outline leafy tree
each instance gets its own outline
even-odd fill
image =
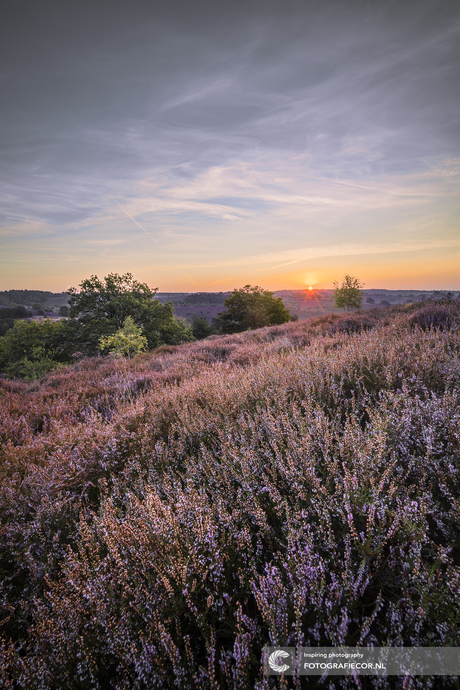
[[[108,350],[115,355],[122,356],[130,358],[135,355],[146,350],[147,346],[147,338],[142,335],[142,329],[136,325],[132,317],[128,315],[124,321],[123,328],[119,329],[114,335],[103,337],[99,340],[101,350]]]
[[[290,321],[291,317],[281,298],[275,297],[272,292],[266,291],[257,286],[247,285],[240,289],[235,289],[225,301],[226,311],[218,314],[221,322],[222,333],[235,333],[250,329],[255,329],[270,325],[280,324]]]
[[[155,297],[158,288],[151,290],[147,284],[136,281],[129,272],[123,275],[110,274],[101,280],[95,275],[81,283],[78,289],[72,287],[69,291],[69,314],[70,320],[78,323],[78,341],[75,348],[85,354],[94,355],[99,351],[100,338],[112,335],[122,328],[127,316],[131,316],[135,324],[141,327],[150,349],[165,343],[174,345],[194,339],[190,328],[182,321],[174,318],[173,306],[170,302],[160,303]]]
[[[24,306],[15,306],[13,307],[8,307],[0,308],[0,336],[4,336],[9,329],[13,328],[15,320],[25,318],[32,316],[32,312],[28,311]]]
[[[334,282],[334,286],[335,308],[343,308],[347,311],[350,309],[361,309],[364,294],[363,289],[364,285],[356,278],[347,274],[344,278],[340,287],[337,282]]]
[[[62,317],[68,317],[69,315],[69,307],[65,305],[61,305],[59,308],[59,315]]]
[[[41,322],[16,320],[13,327],[0,340],[0,369],[8,376],[32,379],[38,377],[54,368],[58,367],[61,363],[70,361],[70,354],[69,347],[65,347],[66,337],[73,341],[71,333],[67,333],[64,322],[53,322],[50,318]]]
[[[55,369],[64,366],[51,357],[46,351],[44,346],[36,346],[31,351],[30,356],[26,356],[16,362],[9,363],[5,368],[5,374],[11,378],[22,378],[28,380],[35,380]]]
[[[205,316],[199,316],[195,314],[192,318],[191,326],[194,338],[198,340],[205,338],[211,335],[216,333],[216,329],[210,324]]]

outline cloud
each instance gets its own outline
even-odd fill
[[[239,259],[209,264],[187,264],[179,266],[183,268],[201,268],[239,266],[253,266],[281,261],[286,262],[270,268],[275,268],[313,259],[340,256],[374,255],[391,253],[412,252],[440,249],[460,248],[460,237],[459,239],[404,243],[405,242],[397,242],[381,244],[351,244],[329,245],[318,247],[303,247],[284,251],[240,257]]]
[[[238,264],[235,261],[224,265],[254,265],[278,260],[285,260],[291,263],[314,259],[335,256],[350,256],[384,254],[389,253],[412,252],[444,248],[455,248],[460,247],[460,238],[456,240],[440,240],[406,243],[400,242],[376,244],[347,244],[318,247],[307,247],[268,254],[263,254],[242,259]]]
[[[442,168],[438,166],[431,172],[394,176],[380,175],[363,182],[315,176],[303,168],[302,162],[285,157],[266,157],[238,163],[231,166],[211,168],[189,179],[170,179],[168,184],[162,178],[159,184],[155,174],[137,184],[132,197],[124,203],[131,213],[141,218],[161,219],[182,214],[197,214],[203,218],[210,217],[250,222],[263,218],[272,223],[277,217],[284,216],[293,219],[306,218],[309,214],[326,218],[338,213],[355,214],[383,210],[419,211],[442,200],[456,200],[460,170],[455,162]],[[283,177],[274,177],[272,170],[283,171]]]
[[[91,245],[102,245],[107,246],[123,244],[129,240],[123,238],[119,238],[113,239],[106,238],[104,239],[86,239],[84,244]]]
[[[458,193],[460,149],[457,44],[460,24],[460,10],[456,2],[347,2],[300,3],[295,0],[236,2],[228,6],[208,2],[157,4],[134,0],[130,7],[119,4],[108,13],[104,3],[68,5],[48,0],[45,4],[27,3],[27,13],[13,3],[8,10],[8,30],[0,47],[2,92],[6,97],[0,116],[2,169],[0,175],[2,215],[1,228],[13,251],[20,251],[20,242],[41,234],[37,257],[57,246],[73,257],[75,243],[110,248],[110,256],[139,262],[155,248],[155,261],[166,266],[202,262],[217,266],[259,257],[254,265],[300,262],[310,251],[366,251],[371,247],[415,247],[414,241],[449,241],[458,226]]]

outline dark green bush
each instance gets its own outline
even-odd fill
[[[194,315],[192,318],[191,326],[194,338],[198,340],[205,338],[216,333],[216,331],[212,325],[210,324],[205,316]]]

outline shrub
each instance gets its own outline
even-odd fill
[[[341,319],[332,324],[329,330],[330,333],[346,333],[350,334],[371,329],[375,326],[376,322],[373,320],[364,316],[355,315],[355,316]]]
[[[70,357],[65,347],[65,341],[68,334],[69,326],[62,322],[54,322],[48,318],[41,322],[16,320],[13,326],[0,340],[0,370],[11,376],[21,376],[21,371],[28,372],[27,379],[33,371],[50,370],[60,363],[69,361]],[[40,361],[42,365],[33,367],[31,363]]]
[[[25,357],[15,362],[10,363],[5,367],[4,372],[9,378],[20,378],[31,381],[41,377],[53,370],[64,366],[46,354],[43,347],[38,346],[32,349],[30,355],[30,359]]]
[[[132,317],[128,316],[124,319],[123,328],[119,329],[113,336],[103,337],[99,340],[101,350],[108,350],[116,356],[131,357],[144,351],[147,349],[147,339],[142,335],[142,331],[140,327],[136,326]]]
[[[412,323],[418,326],[423,330],[428,330],[431,328],[435,328],[441,330],[450,329],[457,321],[452,312],[444,307],[435,305],[431,305],[428,307],[418,312],[414,317]]]
[[[205,338],[216,333],[214,327],[210,324],[205,316],[200,316],[194,315],[192,318],[191,328],[193,333],[194,338],[198,340]]]
[[[459,510],[460,332],[410,328],[410,315],[396,310],[366,331],[329,333],[330,326],[358,318],[330,316],[147,352],[133,359],[90,358],[46,376],[40,383],[0,380],[0,609],[2,624],[0,682],[6,687],[38,689],[65,688],[106,689],[151,688],[255,689],[307,687],[301,679],[264,679],[261,663],[263,645],[460,646]],[[378,678],[378,688],[410,687],[410,679]],[[437,678],[436,687],[454,687],[458,679]],[[332,685],[352,689],[356,680],[343,677]],[[363,688],[377,687],[373,677],[359,679]],[[323,679],[308,679],[308,687],[325,688]]]

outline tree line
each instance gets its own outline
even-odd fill
[[[268,325],[285,323],[291,318],[281,299],[259,287],[246,286],[233,292],[225,301],[225,311],[219,314],[218,324],[210,325],[204,317],[196,317],[190,326],[184,319],[175,317],[172,302],[163,303],[156,299],[158,288],[152,289],[145,283],[138,282],[129,272],[123,275],[112,273],[101,280],[95,275],[83,281],[78,288],[69,288],[68,317],[57,321],[46,319],[41,321],[15,320],[13,325],[0,339],[0,371],[9,377],[34,379],[53,369],[85,356],[93,356],[106,353],[123,356],[130,356],[165,344],[176,345],[204,337],[213,333],[235,333]],[[28,315],[21,310],[20,318]]]
[[[146,284],[135,280],[130,272],[123,275],[112,273],[102,279],[93,276],[82,281],[78,288],[68,289],[68,317],[57,321],[46,319],[42,321],[24,320],[28,313],[21,307],[15,321],[13,313],[8,315],[13,322],[0,338],[0,372],[10,377],[35,379],[53,369],[81,358],[107,353],[117,356],[131,356],[164,345],[177,345],[206,337],[214,333],[231,334],[272,325],[280,325],[292,319],[281,298],[258,286],[247,285],[232,292],[224,302],[225,308],[212,325],[204,317],[194,316],[191,324],[180,318],[175,317],[172,303],[156,300],[158,288],[152,289]],[[361,308],[363,293],[361,284],[356,278],[346,275],[341,286],[335,284],[336,306],[347,309]]]
[[[0,291],[0,304],[14,307],[22,305],[32,306],[36,303],[43,305],[51,298],[60,296],[66,293],[53,293],[49,291],[33,290],[10,290],[6,291]]]

